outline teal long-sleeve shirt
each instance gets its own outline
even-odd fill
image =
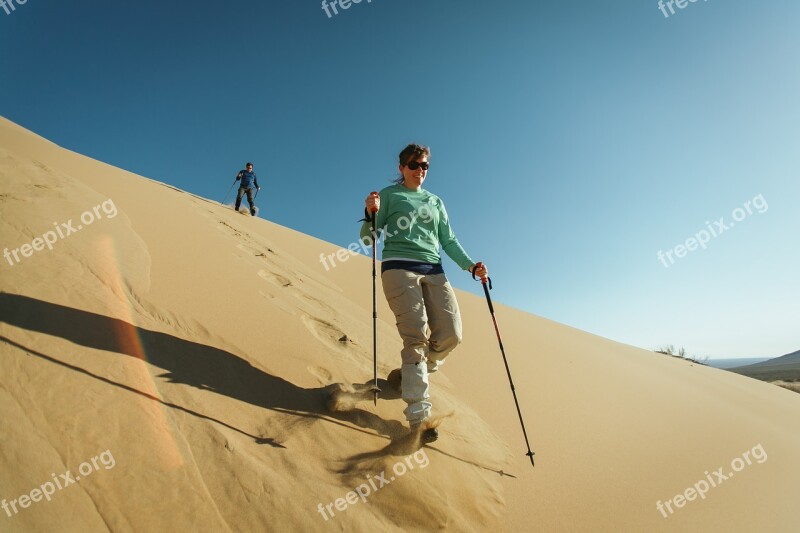
[[[376,221],[379,239],[382,234],[385,241],[381,259],[409,259],[435,264],[441,263],[440,247],[461,269],[468,270],[474,264],[457,239],[450,225],[448,216],[443,203],[439,197],[423,189],[415,192],[401,184],[396,184],[380,191],[380,208],[377,214]],[[360,235],[362,240],[366,245],[371,246],[372,223],[368,220],[362,224]]]

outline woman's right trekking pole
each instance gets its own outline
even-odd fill
[[[226,202],[228,197],[234,186],[237,180],[235,179],[225,196],[224,201],[223,199],[222,205],[225,205]]]
[[[483,276],[480,280],[482,284],[492,318],[497,337],[507,373],[511,389],[514,399],[518,415],[521,425],[527,448],[527,455],[530,459],[532,466],[534,466],[534,452],[531,450],[528,438],[512,378],[496,319],[493,306],[489,292],[492,287],[491,280],[488,276]],[[483,265],[479,262],[475,266],[472,273],[473,279],[477,279],[474,272]]]

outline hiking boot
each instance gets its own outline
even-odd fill
[[[435,442],[438,438],[438,428],[428,428],[421,432],[420,437],[422,443],[425,444]],[[410,427],[411,432],[419,432],[422,422],[412,423]]]
[[[438,438],[438,428],[430,428],[422,432],[421,438],[421,442],[425,444],[435,442]]]

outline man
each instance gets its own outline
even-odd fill
[[[242,170],[237,174],[236,181],[241,181],[238,191],[235,206],[236,211],[239,211],[243,195],[246,192],[251,214],[252,216],[256,216],[256,207],[254,203],[253,192],[253,186],[258,192],[260,189],[255,172],[253,172],[253,165],[251,162],[247,162],[245,170]]]

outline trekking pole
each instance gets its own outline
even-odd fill
[[[531,449],[520,408],[508,363],[497,323],[493,306],[489,291],[492,287],[491,279],[487,276],[482,276],[480,280],[482,284],[492,318],[495,330],[504,362],[511,389],[514,399],[519,419],[527,448],[527,455],[530,459],[532,466],[534,466],[534,453]],[[482,262],[478,262],[473,269],[472,278],[477,280],[474,271],[483,266]]]
[[[374,403],[377,407],[377,400],[379,391],[377,377],[377,300],[376,277],[376,259],[377,241],[376,218],[377,211],[371,211],[372,239],[372,276],[373,330],[373,383]],[[373,191],[370,196],[379,194]]]
[[[235,178],[234,181],[225,196],[224,201],[223,199],[222,205],[226,205],[225,204],[229,195],[232,190],[234,185],[235,185],[237,180]]]

